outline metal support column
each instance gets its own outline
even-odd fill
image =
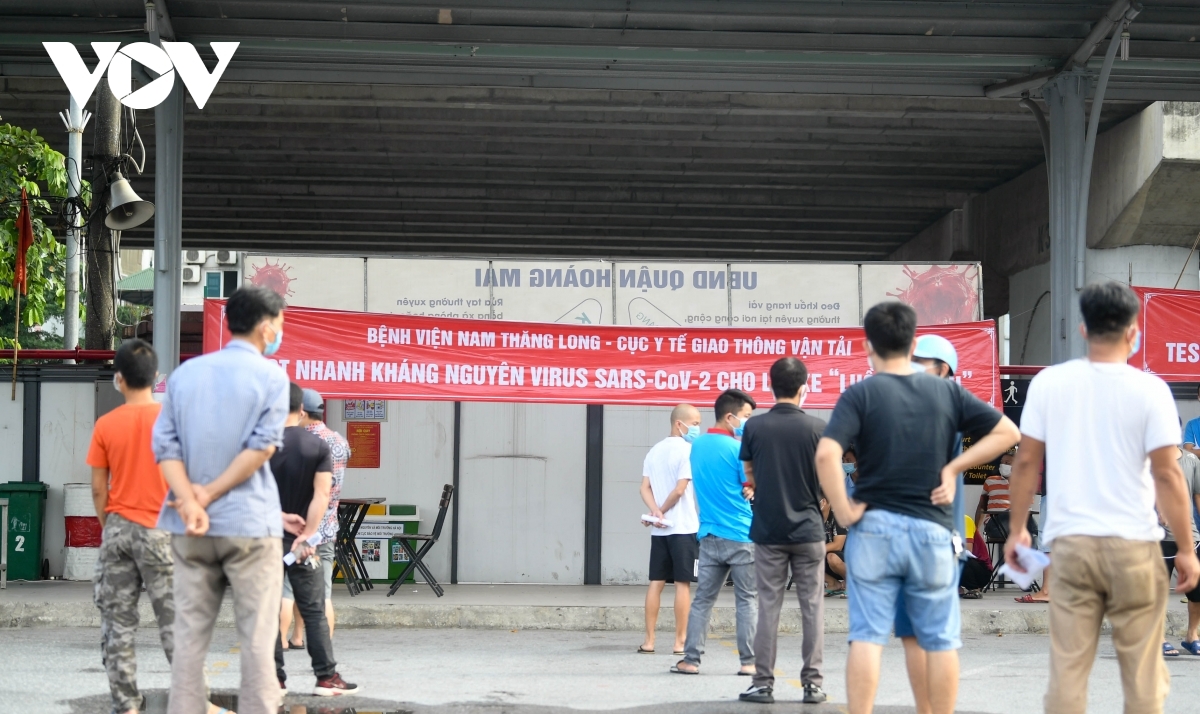
[[[585,491],[585,510],[584,583],[590,585],[600,585],[602,580],[601,554],[603,508],[602,504],[603,486],[603,437],[604,409],[603,405],[587,405],[586,410]]]
[[[182,217],[182,171],[184,115],[184,92],[180,81],[176,79],[170,95],[155,109],[156,139],[155,151],[154,282],[153,343],[157,354],[160,374],[164,379],[179,364],[179,343],[181,291]]]
[[[66,241],[66,273],[64,331],[64,349],[75,349],[79,342],[79,294],[80,280],[81,216],[79,210],[73,210]],[[63,117],[68,134],[67,177],[68,181],[67,192],[68,198],[74,199],[79,197],[81,192],[82,136],[85,127],[91,116],[71,97],[67,116]]]
[[[1079,254],[1078,232],[1080,187],[1085,179],[1082,175],[1086,124],[1085,101],[1091,78],[1084,70],[1074,70],[1057,75],[1043,87],[1043,96],[1049,108],[1049,228],[1051,244],[1051,362],[1056,364],[1083,355],[1086,348],[1077,328],[1081,321],[1076,286],[1076,263],[1085,257]]]
[[[41,384],[39,377],[35,376],[23,383],[22,468],[22,482],[40,482],[40,445],[41,425],[40,421],[41,399]]]

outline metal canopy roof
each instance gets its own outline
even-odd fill
[[[1043,161],[1036,122],[1012,99],[988,99],[986,88],[1063,65],[1108,8],[1109,2],[719,2],[712,0],[472,1],[446,8],[402,2],[339,3],[262,0],[167,0],[170,30],[208,55],[207,41],[234,40],[243,43],[203,112],[188,102],[184,165],[184,244],[208,248],[682,258],[879,259],[973,193],[996,186]],[[66,138],[56,113],[67,105],[65,89],[39,42],[144,41],[144,8],[139,0],[8,0],[0,8],[0,117],[40,130],[62,149]],[[1150,1],[1131,27],[1131,60],[1115,64],[1103,124],[1109,127],[1156,99],[1200,101],[1200,6],[1192,0]],[[153,195],[152,159],[134,185],[143,196]],[[153,114],[142,111],[137,120],[152,156]],[[151,230],[127,232],[125,245],[150,245]]]

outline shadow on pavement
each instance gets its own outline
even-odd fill
[[[582,707],[558,707],[520,704],[515,702],[493,703],[457,703],[429,706],[379,700],[362,697],[346,696],[331,701],[309,696],[287,696],[278,714],[501,714],[549,714],[553,712],[602,712],[606,714],[757,714],[845,714],[845,704],[805,705],[798,701],[780,701],[768,706],[749,704],[736,701],[702,702],[669,702],[647,706],[622,709],[589,709]],[[68,700],[73,714],[89,714],[110,709],[110,701],[106,694]],[[145,700],[141,711],[147,714],[167,714],[167,692],[163,690],[147,690],[142,693]],[[238,697],[234,691],[216,691],[211,698],[215,705],[236,711]],[[880,714],[914,714],[913,707],[877,706],[874,711]],[[581,696],[581,704],[589,698]]]

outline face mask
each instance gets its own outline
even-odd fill
[[[856,463],[843,463],[842,465],[844,473],[848,476],[852,474],[856,471]]]
[[[276,330],[276,335],[274,339],[271,343],[267,344],[264,350],[264,356],[270,356],[276,353],[281,347],[283,336],[283,329],[281,327]]]
[[[682,437],[687,443],[692,443],[700,434],[700,429],[698,425],[689,425],[686,432]]]
[[[1132,358],[1140,349],[1141,343],[1141,333],[1142,332],[1138,331],[1134,339],[1132,347],[1128,358]]]
[[[739,425],[734,428],[734,436],[740,437],[743,435],[745,426],[747,419],[739,419]]]
[[[118,374],[114,374],[112,382],[114,388],[117,392],[121,392],[118,380]]]
[[[1009,477],[1012,471],[1012,466],[1007,464],[1000,464],[998,467],[998,471],[1001,476],[1005,477]]]

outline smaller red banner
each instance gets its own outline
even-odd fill
[[[1130,358],[1129,363],[1141,370],[1154,374],[1167,381],[1200,381],[1200,292],[1195,291],[1134,287],[1141,303],[1139,326],[1142,332],[1142,345],[1140,350]]]
[[[346,422],[346,437],[351,453],[350,458],[347,463],[347,468],[380,468],[381,462],[381,426],[379,422]]]

